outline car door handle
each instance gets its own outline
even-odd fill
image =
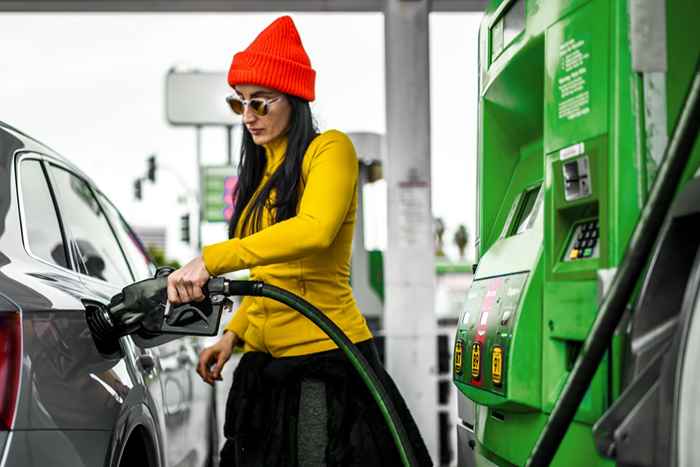
[[[143,372],[149,373],[152,372],[155,367],[155,360],[153,356],[149,354],[145,353],[138,356],[137,363]]]
[[[186,352],[183,352],[178,354],[177,359],[178,363],[182,365],[186,365],[190,363],[191,361],[190,357],[189,356]]]
[[[195,365],[197,362],[194,361],[191,352],[190,353],[187,349],[183,349],[178,353],[177,360],[180,365]]]

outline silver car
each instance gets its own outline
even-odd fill
[[[153,275],[153,267],[136,236],[111,203],[87,176],[52,150],[19,131],[0,122],[0,467],[67,466],[202,466],[215,464],[218,453],[218,433],[213,389],[201,381],[195,372],[200,340],[187,337],[174,340],[125,337],[111,343],[97,345],[86,322],[86,313],[92,308],[105,306],[124,285]]]

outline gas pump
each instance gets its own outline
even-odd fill
[[[478,226],[477,241],[478,266],[460,318],[454,350],[453,380],[460,391],[459,465],[524,465],[544,428],[571,373],[598,312],[599,300],[623,258],[663,156],[667,126],[674,123],[681,106],[671,91],[666,102],[666,85],[646,62],[668,63],[667,78],[680,78],[675,84],[686,90],[698,52],[697,33],[673,27],[679,13],[698,10],[683,0],[663,2],[590,0],[492,1],[481,24],[479,52]],[[621,326],[613,335],[551,465],[614,465],[597,451],[592,428],[622,391],[627,330]],[[640,21],[650,30],[667,29],[661,60],[644,50],[639,31]],[[692,46],[673,50],[681,33],[695,36]],[[656,17],[647,14],[665,2],[666,10]],[[691,165],[698,166],[697,150]]]

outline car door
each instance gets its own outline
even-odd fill
[[[17,434],[13,455],[20,459],[33,458],[39,464],[45,459],[56,465],[92,465],[96,459],[104,460],[109,451],[110,435],[131,380],[119,355],[106,356],[98,353],[86,324],[83,299],[89,296],[73,265],[62,220],[57,210],[54,193],[46,175],[44,156],[36,153],[23,153],[16,156],[15,165],[21,237],[26,256],[14,251],[15,261],[3,270],[6,288],[12,280],[13,296],[22,306],[24,352],[20,401],[15,427]],[[11,459],[8,465],[24,465]],[[44,440],[45,444],[37,443],[36,439]]]
[[[86,288],[92,293],[91,300],[103,306],[107,305],[112,297],[121,291],[123,287],[135,281],[137,274],[143,274],[144,270],[130,265],[126,258],[127,249],[123,248],[117,238],[116,231],[108,218],[102,205],[98,200],[96,192],[86,180],[67,168],[56,163],[52,163],[47,166],[53,183],[58,194],[59,208],[66,224],[74,259]],[[163,441],[167,465],[177,465],[183,460],[177,450],[168,449],[169,446],[176,446],[183,441],[166,424],[163,408],[167,397],[164,393],[161,378],[162,374],[159,358],[159,347],[150,348],[136,345],[131,336],[121,338],[123,345],[127,350],[130,370],[134,375],[136,382],[147,390],[153,403],[153,416],[157,419],[160,430],[159,436]]]
[[[167,448],[169,456],[182,460],[183,465],[201,465],[207,453],[208,445],[207,441],[208,417],[208,406],[202,407],[202,401],[210,405],[212,389],[198,378],[195,371],[198,356],[191,337],[181,337],[161,344],[157,347],[161,370],[160,379],[164,397],[163,402],[166,429],[169,441]],[[137,280],[152,277],[153,273],[143,246],[135,234],[111,202],[101,193],[97,192],[97,196],[120,242]],[[136,338],[137,343],[147,346],[148,342]]]

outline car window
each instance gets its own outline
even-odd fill
[[[20,165],[20,180],[24,220],[24,229],[27,239],[28,249],[32,255],[67,269],[68,265],[65,243],[61,230],[54,204],[41,163],[37,160],[23,160]]]
[[[51,165],[51,173],[59,195],[59,205],[64,223],[71,234],[72,240],[79,256],[78,260],[80,272],[89,276],[106,281],[116,286],[121,287],[130,283],[133,279],[121,249],[103,212],[92,191],[85,181],[64,169]]]
[[[150,260],[144,250],[142,244],[117,210],[106,197],[98,193],[99,200],[108,217],[113,228],[117,235],[126,255],[136,280],[140,280],[152,277],[154,270]]]

